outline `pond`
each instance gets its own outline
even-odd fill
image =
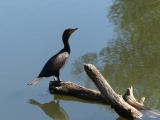
[[[160,4],[158,0],[152,1],[136,0],[132,1],[122,0],[105,0],[98,1],[94,0],[84,1],[76,1],[72,0],[68,1],[46,0],[48,1],[36,0],[27,0],[29,1],[19,0],[12,1],[10,0],[2,0],[0,3],[0,13],[1,17],[0,21],[1,25],[0,30],[0,68],[1,78],[0,85],[1,91],[0,106],[0,119],[5,120],[13,119],[14,120],[21,119],[26,120],[31,119],[39,119],[46,120],[50,119],[57,120],[57,119],[64,120],[106,120],[126,120],[117,115],[114,110],[107,106],[86,101],[72,97],[57,95],[51,95],[48,90],[49,81],[53,79],[52,77],[43,79],[39,84],[31,86],[26,85],[37,76],[48,59],[63,47],[62,40],[61,40],[63,31],[68,28],[79,28],[70,38],[69,42],[71,47],[71,54],[67,63],[61,72],[61,80],[70,81],[82,86],[93,89],[97,89],[95,86],[85,73],[83,67],[83,63],[90,63],[95,65],[105,77],[116,92],[123,95],[129,86],[133,86],[134,90],[134,94],[137,99],[143,96],[146,98],[145,105],[157,112],[160,112],[160,106],[159,102],[160,96],[160,73],[159,75],[160,69],[160,40],[159,42],[160,34],[160,13]],[[148,116],[143,116],[144,120],[153,119]],[[160,119],[157,115],[156,119]]]

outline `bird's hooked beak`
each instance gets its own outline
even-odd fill
[[[70,29],[69,33],[70,35],[76,30],[78,30],[78,28],[74,28],[76,29]]]

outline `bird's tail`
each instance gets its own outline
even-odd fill
[[[34,80],[27,84],[29,85],[33,85],[39,83],[40,81],[43,77],[38,77],[34,79]]]

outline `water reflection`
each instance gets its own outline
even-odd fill
[[[159,64],[160,56],[160,49],[159,51],[160,44],[159,40],[160,34],[159,27],[160,29],[160,21],[159,23],[160,13],[159,15],[160,8],[156,1],[143,1],[145,0],[140,1],[136,0],[137,1],[126,1],[116,0],[111,9],[109,15],[110,19],[115,25],[116,36],[113,40],[115,43],[110,45],[111,53],[112,54],[108,53],[111,59],[113,54],[114,62],[115,63],[109,62],[104,66],[104,71],[106,74],[115,74],[110,78],[117,81],[121,81],[118,85],[122,87],[125,86],[122,84],[130,85],[134,85],[139,95],[143,95],[147,98],[148,102],[146,103],[153,108],[159,108],[160,88],[159,90],[160,82],[159,83],[160,75],[159,73],[160,69],[160,62]],[[107,61],[102,61],[105,62]]]
[[[87,103],[83,106],[86,106],[88,104],[92,104],[93,106],[87,106],[89,107],[86,109],[90,110],[90,107],[91,107],[92,110],[92,108],[95,105],[93,104],[105,105],[103,104],[91,101],[89,101],[81,99],[75,97],[60,95],[55,94],[54,96],[54,100],[51,101],[47,103],[42,103],[44,104],[39,103],[37,100],[31,99],[29,100],[29,104],[31,104],[37,106],[44,111],[45,114],[54,120],[69,120],[70,118],[71,117],[71,118],[75,115],[77,114],[71,114],[72,116],[69,117],[68,114],[70,113],[68,113],[69,111],[64,110],[64,107],[63,109],[60,103],[63,103],[65,100],[65,102],[69,102],[68,104],[73,107],[73,109],[72,107],[73,111],[75,111],[74,109],[77,109],[72,106],[74,101],[75,102],[77,102],[76,104],[77,104],[78,109],[82,108],[83,110],[83,108],[84,107],[80,107],[84,105],[79,106],[78,107],[78,102],[80,103]],[[81,112],[81,110],[77,113],[80,115],[84,115],[84,111],[82,110]],[[91,114],[89,115],[94,114],[94,110],[88,114]],[[106,112],[107,111],[103,112],[106,113]]]
[[[74,74],[76,79],[78,79],[82,81],[82,83],[85,83],[85,87],[90,88],[95,88],[95,86],[89,81],[86,79],[88,78],[84,72],[83,62],[84,63],[91,63],[95,65],[95,66],[99,66],[98,60],[98,56],[97,53],[90,53],[86,54],[80,57],[72,63],[72,67],[71,71],[73,75]]]
[[[110,19],[115,25],[115,34],[114,38],[109,41],[108,46],[104,48],[98,53],[89,53],[79,58],[73,63],[72,70],[73,75],[78,76],[84,76],[83,63],[91,63],[100,69],[105,78],[107,78],[109,82],[112,86],[118,93],[123,94],[126,88],[131,85],[134,87],[134,92],[137,97],[144,96],[146,97],[146,105],[152,107],[150,108],[159,109],[160,107],[159,101],[160,97],[160,88],[159,90],[160,82],[159,83],[160,75],[160,44],[160,40],[159,42],[160,34],[160,20],[159,22],[160,14],[159,15],[160,8],[157,2],[159,1],[147,1],[143,0],[141,1],[137,0],[133,1],[129,1],[115,0],[108,15]],[[89,59],[86,59],[86,56],[89,56]]]
[[[41,108],[45,113],[47,115],[54,120],[69,120],[69,117],[66,111],[61,107],[59,103],[61,101],[58,100],[57,102],[55,101],[54,100],[48,103],[46,103],[42,104],[36,101],[36,100],[31,99],[30,98],[29,103],[37,106]]]

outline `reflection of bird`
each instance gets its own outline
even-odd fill
[[[59,74],[60,76],[60,71],[61,69],[65,64],[66,63],[70,53],[70,46],[68,41],[70,36],[74,31],[78,29],[79,28],[74,28],[76,29],[66,29],[63,34],[62,37],[63,42],[64,46],[64,48],[48,60],[46,64],[44,66],[37,78],[36,78],[27,85],[31,85],[36,84],[44,77],[56,76],[54,77],[56,77],[58,81],[60,81]]]
[[[66,111],[60,106],[59,101],[55,102],[56,101],[50,101],[52,102],[42,104],[38,102],[35,100],[31,99],[30,101],[29,99],[29,103],[37,106],[41,108],[45,113],[47,115],[54,120],[69,120],[69,117]]]

